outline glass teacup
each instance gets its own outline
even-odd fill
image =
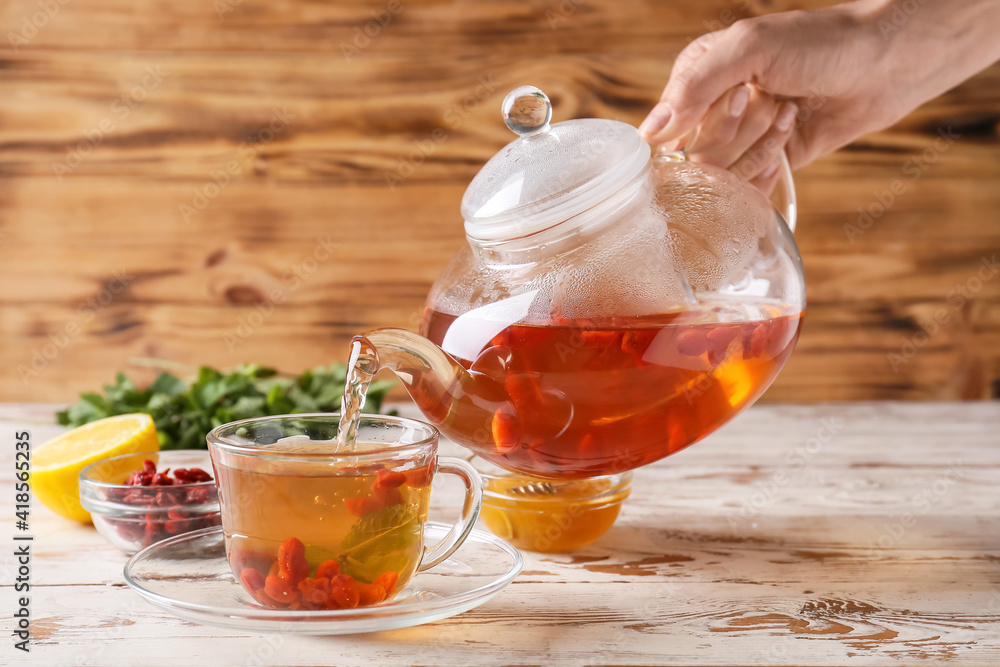
[[[361,420],[355,449],[349,452],[335,452],[339,414],[306,414],[267,417],[234,422],[212,429],[207,438],[217,481],[227,557],[233,572],[249,595],[268,608],[334,609],[373,605],[393,598],[415,574],[442,562],[462,544],[478,518],[482,499],[482,481],[473,467],[463,460],[437,457],[438,432],[434,427],[412,419],[364,414]],[[437,545],[425,549],[423,540],[432,481],[437,472],[452,473],[462,479],[467,490],[460,519]]]

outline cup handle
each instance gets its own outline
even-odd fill
[[[432,547],[426,548],[417,571],[422,572],[437,565],[445,560],[464,542],[476,523],[481,509],[483,492],[481,477],[474,467],[467,462],[456,458],[445,457],[438,460],[436,472],[453,474],[462,479],[466,487],[466,493],[461,518],[452,526],[447,535]]]

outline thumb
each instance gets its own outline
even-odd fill
[[[689,44],[677,57],[668,83],[658,103],[638,128],[650,144],[660,144],[675,140],[686,135],[696,127],[712,105],[721,95],[734,86],[758,78],[757,64],[764,60],[763,46],[756,38],[756,31],[747,27],[752,21],[740,21],[726,29],[704,35]]]

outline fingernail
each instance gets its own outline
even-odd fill
[[[783,132],[788,130],[791,128],[797,113],[797,108],[792,102],[785,102],[778,114],[775,125],[778,130]]]
[[[766,180],[775,174],[779,167],[779,164],[776,162],[772,162],[761,174],[761,178]]]
[[[653,108],[639,127],[637,131],[646,136],[650,136],[654,135],[665,127],[669,121],[672,115],[672,110],[668,104],[661,102]]]
[[[740,117],[745,111],[749,102],[750,94],[746,85],[741,85],[731,96],[729,104],[729,112],[732,117]]]

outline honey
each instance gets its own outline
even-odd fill
[[[622,502],[631,494],[631,472],[580,480],[564,481],[545,480],[508,473],[478,458],[474,462],[484,480],[484,497],[481,519],[494,534],[522,549],[538,552],[563,552],[578,549],[599,539],[610,529],[618,517]]]

